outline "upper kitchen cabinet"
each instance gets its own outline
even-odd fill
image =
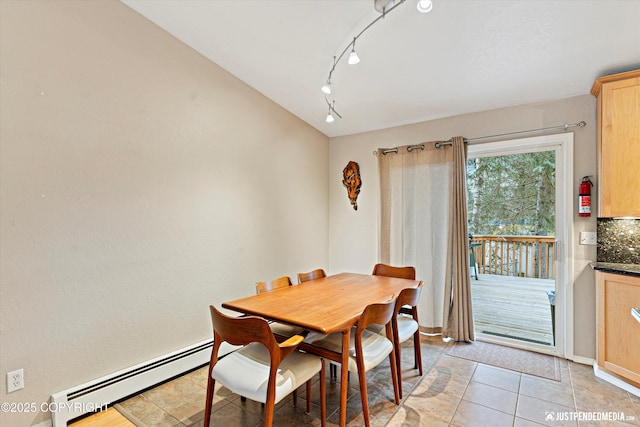
[[[640,217],[640,69],[629,72],[597,78],[590,92],[597,97],[597,146],[599,191],[598,195],[599,217]]]

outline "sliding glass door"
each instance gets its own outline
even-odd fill
[[[570,167],[567,151],[572,141],[572,133],[473,145],[469,146],[467,170],[468,180],[468,210],[471,278],[475,333],[478,339],[554,354],[563,354],[566,325],[566,298],[567,256],[563,251],[570,225],[567,199],[571,191],[566,182]]]

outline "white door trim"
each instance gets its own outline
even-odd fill
[[[572,360],[574,356],[573,338],[574,334],[573,289],[573,217],[572,209],[573,204],[573,132],[566,133],[485,143],[469,144],[468,149],[468,157],[483,157],[541,151],[556,150],[556,238],[557,242],[556,253],[556,307],[562,310],[556,310],[556,343],[555,347],[531,344],[526,347],[536,351],[553,354]]]

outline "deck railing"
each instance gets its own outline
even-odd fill
[[[555,279],[555,237],[524,236],[473,235],[471,248],[478,266],[478,273],[547,279]]]

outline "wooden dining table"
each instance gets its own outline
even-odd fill
[[[342,351],[338,354],[306,342],[301,344],[300,348],[341,364],[340,387],[340,426],[346,426],[348,364],[351,329],[357,322],[366,307],[371,304],[384,302],[396,297],[404,288],[418,288],[421,281],[354,273],[341,273],[298,284],[222,303],[222,307],[248,315],[256,315],[270,320],[297,326],[311,333],[329,334],[338,332],[342,333]]]

